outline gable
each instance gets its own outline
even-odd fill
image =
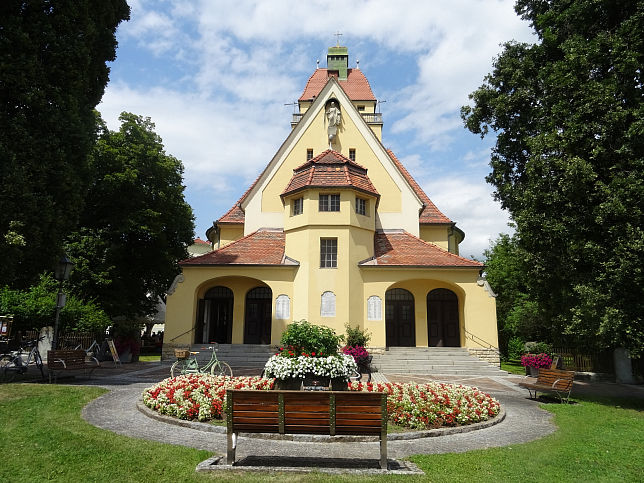
[[[326,102],[332,98],[338,101],[342,114],[342,123],[333,149],[348,157],[349,149],[356,149],[356,161],[368,170],[368,175],[381,197],[378,209],[377,228],[397,228],[404,229],[415,235],[419,234],[418,215],[424,205],[412,186],[358,112],[336,79],[330,78],[308,110],[280,148],[258,180],[240,203],[245,213],[245,234],[262,227],[283,227],[283,207],[280,196],[293,176],[293,170],[305,162],[307,149],[313,149],[316,155],[328,149],[325,108]]]

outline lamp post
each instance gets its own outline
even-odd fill
[[[64,281],[68,280],[72,270],[73,264],[66,255],[63,255],[57,265],[54,274],[55,279],[60,282],[57,296],[54,335],[52,345],[52,349],[57,349],[58,339],[58,332],[60,312],[65,305],[66,301],[66,296],[63,290]]]

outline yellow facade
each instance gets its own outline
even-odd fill
[[[371,331],[373,348],[399,344],[423,347],[445,343],[470,348],[498,346],[495,301],[490,288],[480,280],[481,265],[455,256],[464,234],[451,222],[419,223],[419,214],[424,206],[417,187],[396,165],[382,144],[380,127],[367,124],[362,114],[375,112],[377,102],[351,99],[332,76],[313,101],[300,101],[300,118],[263,173],[242,200],[243,224],[221,223],[217,228],[218,250],[182,267],[182,272],[168,293],[164,342],[167,348],[192,344],[215,336],[234,344],[250,343],[254,336],[249,328],[251,323],[268,324],[271,344],[277,344],[287,323],[301,319],[331,327],[339,334],[344,333],[346,323]],[[376,191],[366,192],[355,186],[306,186],[285,194],[295,169],[307,163],[307,150],[313,150],[313,158],[327,151],[347,157],[355,155],[355,162],[366,169],[368,178]],[[283,251],[282,260],[265,262],[261,258],[245,261],[245,246],[257,258],[258,245],[251,245],[254,238],[268,228],[281,234],[276,239]],[[428,255],[410,253],[408,261],[398,247],[391,247],[391,253],[403,261],[389,262],[387,245],[376,248],[376,235],[392,232],[408,238],[412,245],[426,251]],[[333,240],[336,247],[337,266],[322,268],[322,240]],[[341,123],[334,138],[330,138],[327,111],[330,102],[337,102],[341,112]],[[393,337],[396,320],[412,315],[413,319],[407,321],[413,335],[402,339]],[[320,211],[320,195],[339,195],[339,211]],[[213,329],[223,318],[233,326],[228,339]],[[437,328],[446,333],[449,322],[440,320],[442,310],[450,314],[449,329],[457,335],[433,335]],[[358,214],[356,198],[364,199],[365,214]]]

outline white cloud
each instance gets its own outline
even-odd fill
[[[119,128],[118,117],[123,110],[150,117],[156,126],[155,131],[162,137],[166,152],[182,160],[185,167],[185,182],[197,189],[208,186],[214,190],[241,189],[230,185],[225,177],[234,175],[252,179],[263,169],[288,133],[288,123],[282,122],[285,115],[284,108],[279,105],[257,106],[241,106],[221,100],[205,99],[196,94],[176,91],[159,87],[146,90],[136,90],[117,83],[109,86],[98,108],[110,129],[115,130]],[[276,124],[265,119],[281,119]],[[249,143],[249,132],[254,133]]]
[[[421,185],[430,198],[444,214],[457,223],[457,226],[465,232],[466,236],[460,247],[460,254],[467,257],[474,256],[481,259],[484,250],[489,247],[491,241],[495,240],[500,232],[510,233],[514,230],[507,226],[510,220],[507,212],[503,211],[498,203],[493,200],[491,187],[482,180],[478,181],[469,180],[462,177],[450,176],[432,180]]]

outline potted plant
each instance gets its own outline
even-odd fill
[[[349,377],[357,368],[356,364],[352,356],[338,353],[338,347],[343,336],[337,336],[333,330],[328,327],[313,325],[303,320],[289,325],[282,336],[281,345],[275,355],[270,358],[265,366],[265,374],[269,377],[275,377],[277,389],[299,389],[306,379],[307,384],[316,381],[315,385],[327,386],[335,380],[334,389],[338,386],[345,387]]]
[[[539,368],[546,368],[551,366],[552,362],[552,358],[548,354],[544,353],[535,354],[531,353],[525,353],[521,358],[521,362],[522,366],[526,367],[526,375],[537,376]]]

